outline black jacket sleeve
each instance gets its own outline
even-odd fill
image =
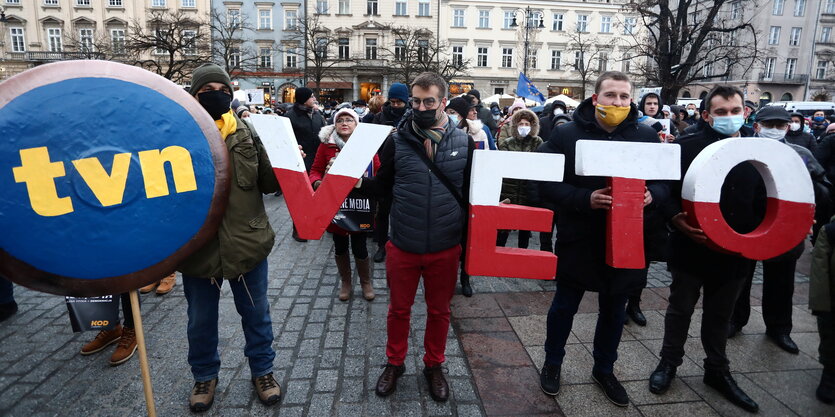
[[[383,144],[378,154],[381,164],[376,175],[372,178],[364,178],[359,189],[360,192],[369,196],[376,198],[383,198],[390,197],[392,192],[394,181],[394,162],[395,148],[393,135],[389,135]]]

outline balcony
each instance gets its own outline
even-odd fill
[[[26,52],[26,60],[37,62],[48,62],[68,60],[101,59],[104,59],[104,54],[97,52],[58,52],[36,51],[31,52]]]
[[[778,73],[768,74],[764,73],[760,73],[758,80],[763,83],[784,84],[805,84],[808,79],[808,74],[796,74]]]
[[[354,62],[356,67],[371,68],[382,68],[388,66],[388,60],[384,59],[358,59]]]

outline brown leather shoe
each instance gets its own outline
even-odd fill
[[[213,403],[216,387],[217,387],[218,379],[216,378],[209,381],[201,382],[195,382],[189,400],[189,407],[192,412],[203,412],[208,410]]]
[[[397,380],[405,371],[405,366],[403,365],[397,366],[389,363],[384,366],[384,370],[378,379],[376,386],[375,392],[378,396],[385,397],[391,395],[396,390]]]
[[[158,281],[153,283],[146,286],[140,288],[139,291],[142,294],[144,294],[152,292],[160,283],[160,281]]]
[[[113,366],[119,365],[129,360],[133,356],[137,349],[137,343],[135,329],[131,328],[123,328],[122,336],[115,350],[110,359],[110,365]]]
[[[174,286],[176,282],[176,276],[174,272],[172,274],[162,279],[159,283],[159,285],[156,290],[156,295],[164,295],[172,291]]]
[[[443,402],[448,401],[449,395],[449,387],[443,373],[443,369],[440,364],[436,366],[424,368],[423,372],[429,386],[429,392],[434,401]]]
[[[256,378],[252,380],[256,390],[259,400],[266,405],[272,405],[278,402],[281,398],[281,388],[271,372],[269,374]]]
[[[110,330],[103,330],[98,333],[93,340],[84,345],[81,349],[80,354],[83,355],[88,355],[99,352],[111,344],[117,342],[122,337],[123,329],[121,325],[118,325]]]

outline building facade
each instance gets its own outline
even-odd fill
[[[812,66],[810,70],[810,85],[808,91],[807,98],[813,100],[831,101],[835,100],[835,66],[835,34],[832,33],[835,26],[835,0],[823,0],[820,5],[815,29],[813,49]]]
[[[298,19],[304,18],[304,0],[291,1],[271,0],[212,0],[213,42],[213,59],[229,71],[236,88],[244,90],[258,89],[263,90],[265,99],[274,102],[293,102],[296,88],[302,85],[302,63],[298,58],[297,50],[303,46],[294,42]],[[232,43],[218,42],[218,37],[229,37]],[[225,47],[230,51],[224,52]]]
[[[514,94],[520,73],[527,67],[527,76],[546,98],[562,94],[580,100],[591,95],[596,75],[607,70],[631,71],[627,39],[639,30],[636,17],[624,14],[622,10],[623,2],[616,0],[507,1],[503,0],[441,0],[440,25],[441,38],[449,42],[452,59],[470,60],[469,76],[456,80],[452,84],[459,87],[461,92],[474,88],[478,89],[484,97],[495,94]],[[584,90],[580,68],[585,71],[587,78]],[[527,49],[527,63],[524,57]]]
[[[209,16],[210,0],[0,0],[3,17],[0,23],[0,79],[6,78],[40,64],[64,60],[78,59],[105,58],[95,47],[103,42],[118,53],[108,59],[119,60],[118,50],[123,49],[132,23],[137,21],[143,26],[147,24],[147,14],[149,10],[169,10],[178,11],[198,17]]]

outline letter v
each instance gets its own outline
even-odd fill
[[[123,199],[130,163],[131,153],[120,153],[114,155],[111,173],[108,174],[97,157],[86,158],[72,161],[74,166],[103,207],[121,204]]]
[[[299,237],[306,239],[320,239],[326,229],[353,187],[365,171],[377,151],[391,131],[391,126],[376,125],[363,123],[359,124],[349,139],[316,192],[313,191],[289,118],[265,115],[251,115],[250,120],[257,130],[269,157],[274,172],[281,186],[288,210],[296,227]]]

